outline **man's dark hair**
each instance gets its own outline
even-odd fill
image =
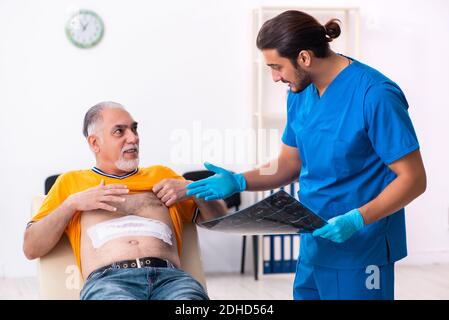
[[[338,19],[332,19],[323,26],[313,17],[301,11],[290,10],[284,12],[273,18],[265,22],[259,31],[256,42],[258,49],[262,50],[267,49],[276,49],[280,56],[290,59],[293,65],[297,68],[297,58],[300,51],[305,50],[311,50],[316,57],[323,58],[329,55],[330,51],[329,43],[340,35],[341,31]]]

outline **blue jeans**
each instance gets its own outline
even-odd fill
[[[179,269],[169,267],[165,268],[143,267],[145,268],[114,269],[112,268],[92,272],[88,277],[80,293],[80,300],[209,300],[208,296],[201,284],[190,276],[189,274]]]

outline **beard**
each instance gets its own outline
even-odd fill
[[[139,162],[139,158],[137,157],[138,158],[128,160],[121,157],[120,159],[115,162],[116,167],[121,170],[126,172],[130,172],[136,169],[137,169]]]
[[[292,82],[290,82],[290,88],[292,92],[297,93],[301,92],[312,83],[311,75],[304,71],[303,71],[299,66],[295,68],[295,80]]]
[[[122,150],[120,158],[115,162],[116,167],[121,170],[126,172],[130,172],[136,169],[137,169],[139,162],[139,158],[138,153],[139,149],[138,145],[134,144],[135,145],[129,145],[124,147]],[[124,154],[127,150],[131,150],[129,149],[134,149],[137,151],[136,156],[136,158],[132,159],[125,159]]]

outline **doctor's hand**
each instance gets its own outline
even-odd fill
[[[335,217],[329,220],[327,224],[319,229],[315,230],[312,234],[314,236],[319,236],[323,238],[328,239],[334,242],[342,243],[349,239],[355,232],[363,228],[365,224],[362,215],[358,209],[354,209],[344,214]]]
[[[225,169],[206,162],[204,165],[208,170],[215,172],[215,175],[192,183],[187,186],[187,195],[195,196],[198,198],[203,198],[207,201],[227,198],[228,197],[237,192],[243,192],[246,188],[246,181],[243,174],[235,174]]]

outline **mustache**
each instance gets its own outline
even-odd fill
[[[131,144],[133,145],[129,145],[124,147],[123,146],[122,153],[127,151],[130,150],[135,149],[138,153],[139,151],[139,146],[136,144]]]

